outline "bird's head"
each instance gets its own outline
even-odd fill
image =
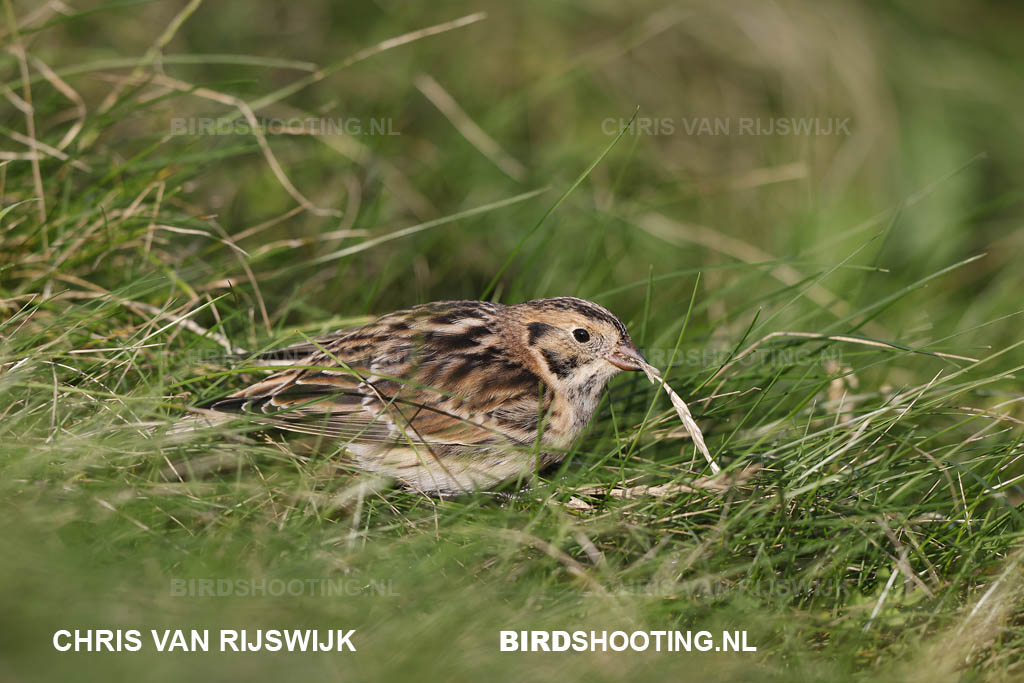
[[[645,360],[633,343],[623,323],[605,308],[589,301],[571,297],[559,297],[530,301],[512,306],[512,312],[519,323],[517,333],[525,351],[546,381],[554,387],[569,390],[600,391],[611,377],[623,370],[641,370]]]

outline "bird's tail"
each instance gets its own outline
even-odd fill
[[[237,419],[238,415],[199,408],[193,408],[189,414],[177,420],[165,434],[169,436],[175,436],[187,434],[198,430],[217,426]]]

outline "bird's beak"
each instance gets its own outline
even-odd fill
[[[613,349],[605,358],[608,362],[622,370],[631,371],[636,371],[641,370],[646,361],[642,355],[631,342],[625,341]]]

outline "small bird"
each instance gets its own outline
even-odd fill
[[[618,372],[641,370],[646,363],[620,320],[600,305],[575,297],[556,297],[509,305],[478,301],[449,301],[429,303],[387,314],[361,327],[339,331],[323,339],[261,354],[260,359],[288,367],[253,385],[202,406],[211,411],[247,414],[257,421],[286,430],[337,439],[360,468],[393,477],[408,488],[437,496],[482,489],[561,461],[572,442],[581,434],[596,410],[602,389]]]

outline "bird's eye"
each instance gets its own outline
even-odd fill
[[[582,328],[578,328],[573,331],[573,335],[576,340],[581,343],[587,343],[590,339],[590,335],[587,330]]]

